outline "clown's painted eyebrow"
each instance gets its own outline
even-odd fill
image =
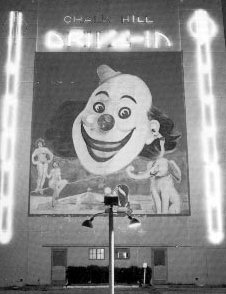
[[[127,98],[131,99],[133,102],[137,104],[136,100],[131,96],[127,95],[123,95],[120,99]]]
[[[109,97],[109,94],[105,91],[100,91],[96,93],[95,96],[102,94],[107,95],[105,96]]]

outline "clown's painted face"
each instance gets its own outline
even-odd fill
[[[150,131],[149,127],[150,123],[147,116],[147,113],[151,106],[152,102],[151,94],[146,84],[139,78],[135,76],[123,74],[120,74],[109,79],[100,85],[92,94],[84,110],[79,114],[74,123],[72,135],[75,149],[78,157],[85,169],[91,173],[99,175],[110,174],[120,170],[128,165],[136,158],[143,148],[146,143],[150,144]]]

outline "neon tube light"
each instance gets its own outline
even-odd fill
[[[110,30],[102,31],[86,31],[82,29],[71,29],[66,34],[55,31],[48,31],[44,36],[44,43],[45,47],[49,50],[57,51],[57,50],[61,51],[69,47],[72,51],[74,49],[80,50],[83,48],[91,48],[97,50],[107,50],[110,48],[126,50],[131,50],[135,47],[148,48],[152,49],[163,48],[169,48],[173,46],[173,44],[167,36],[162,33],[158,31],[143,31],[135,33],[135,32],[129,30],[123,31]]]
[[[57,32],[53,31],[50,31],[46,34],[45,39],[45,44],[47,48],[62,49],[64,47],[64,43],[62,39]],[[54,47],[51,45],[54,44]]]
[[[103,47],[104,45],[109,44],[110,41],[114,38],[117,33],[115,30],[111,30],[106,33],[102,34],[99,32],[96,33],[96,47],[99,49]]]
[[[168,38],[163,34],[160,32],[155,32],[155,48],[159,48],[160,46],[161,39],[162,40],[164,40],[166,45],[166,47],[171,47],[172,45],[169,39],[170,38]]]
[[[10,12],[9,17],[9,27],[6,69],[6,87],[5,94],[3,98],[2,119],[2,128],[0,148],[1,152],[1,165],[0,208],[0,241],[2,244],[6,244],[11,241],[12,235],[13,202],[15,174],[14,176],[15,168],[15,153],[16,133],[17,117],[18,97],[19,75],[19,71],[21,55],[21,42],[22,34],[21,36],[22,24],[22,12]]]
[[[211,43],[213,38],[217,32],[217,26],[205,10],[199,9],[194,12],[188,23],[188,28],[190,32],[191,36],[195,38],[196,42],[197,65],[199,89],[199,95],[201,104],[202,118],[202,139],[205,168],[205,189],[207,205],[207,214],[208,236],[210,242],[214,244],[218,244],[222,242],[224,238],[222,204],[222,195],[220,178],[221,178],[218,154],[216,138],[217,127],[216,127],[214,95],[213,91],[212,68]]]

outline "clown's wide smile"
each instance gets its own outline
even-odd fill
[[[97,140],[90,137],[87,133],[84,127],[83,122],[81,122],[81,133],[85,143],[86,143],[87,149],[89,153],[94,160],[98,162],[105,162],[111,159],[122,147],[126,145],[126,144],[130,139],[135,129],[134,127],[122,140],[115,142],[109,142]]]

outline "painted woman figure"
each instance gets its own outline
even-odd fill
[[[48,166],[49,164],[53,159],[53,155],[51,151],[46,147],[45,146],[44,147],[45,143],[44,139],[40,138],[38,138],[35,144],[37,148],[34,151],[32,155],[32,162],[35,166],[36,164],[38,174],[37,181],[37,185],[35,191],[36,192],[42,194],[43,194],[43,188],[45,181],[47,177]]]
[[[53,167],[50,172],[47,176],[49,179],[49,183],[48,183],[50,188],[54,190],[53,191],[52,206],[54,207],[56,202],[59,197],[59,195],[62,190],[66,185],[69,182],[66,180],[61,178],[61,170],[57,161],[54,161],[52,165]]]

